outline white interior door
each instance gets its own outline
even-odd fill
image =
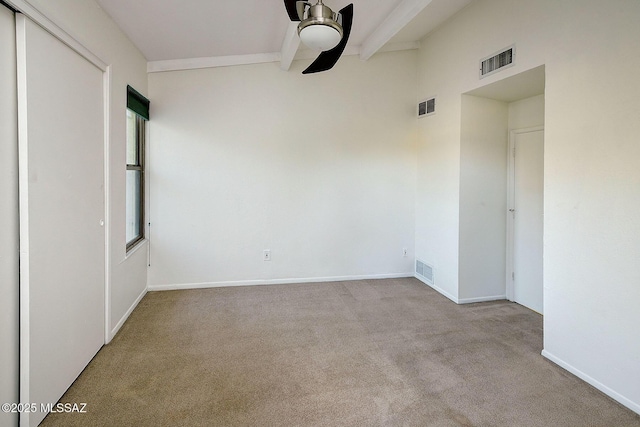
[[[0,4],[0,216],[0,403],[18,403],[18,283],[19,279],[18,270],[19,227],[18,218],[18,152],[17,129],[16,70],[15,18],[13,12]],[[17,422],[17,414],[0,412],[0,426],[15,426]]]
[[[508,264],[512,266],[511,282],[512,288],[511,292],[512,300],[541,314],[543,313],[543,200],[544,178],[544,132],[541,127],[525,130],[511,132],[511,143],[513,154],[511,171],[512,175],[510,205],[512,213],[511,254],[512,262]]]
[[[21,14],[16,17],[18,62],[19,176],[20,214],[20,402],[56,403],[104,343],[105,268],[104,199],[104,109],[103,72],[65,44]],[[21,426],[36,426],[46,414],[39,412],[21,414]]]

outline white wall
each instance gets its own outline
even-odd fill
[[[545,103],[544,94],[509,103],[508,106],[508,119],[509,129],[512,130],[530,128],[544,125]]]
[[[505,245],[506,233],[507,160],[509,107],[507,103],[495,100],[467,95],[463,95],[461,125],[460,158],[459,269],[459,302],[472,302],[504,298],[506,294],[505,272],[506,256]]]
[[[13,13],[0,4],[0,61],[3,65],[0,69],[0,403],[18,403],[18,363],[19,345],[18,338],[19,276],[18,271],[19,263],[18,252],[19,248],[18,199],[18,164],[16,79],[15,22]],[[0,426],[10,426],[17,425],[18,419],[17,414],[0,413]]]
[[[437,263],[441,287],[455,293],[459,284],[457,251],[450,239],[458,233],[458,198],[460,182],[460,150],[461,94],[546,63],[545,122],[545,214],[544,255],[545,355],[606,392],[635,411],[640,412],[640,342],[637,330],[640,318],[637,302],[640,298],[640,223],[637,219],[640,211],[640,123],[640,91],[636,70],[640,68],[639,25],[640,3],[634,0],[616,0],[605,2],[593,0],[541,1],[479,0],[466,8],[422,43],[419,60],[418,99],[438,93],[441,108],[438,114],[422,122],[417,177],[416,256]],[[517,47],[516,65],[483,80],[478,77],[478,60],[514,43]],[[501,23],[487,31],[487,23]]]
[[[301,73],[308,61],[295,62],[290,72],[282,72],[276,63],[150,74],[149,86],[155,120],[151,124],[150,162],[152,239],[149,278],[151,289],[166,285],[220,284],[292,280],[315,280],[339,277],[375,277],[412,274],[414,241],[416,50],[381,54],[365,64],[355,57],[344,57],[332,71],[304,77]],[[264,249],[272,250],[272,262],[262,261]],[[409,249],[409,257],[402,257],[402,248]]]
[[[457,92],[451,87],[451,75],[444,73],[438,68],[426,71],[424,63],[429,44],[425,44],[420,50],[419,58],[417,99],[424,99],[437,95],[437,113],[418,121],[417,170],[415,210],[416,219],[415,232],[416,258],[434,267],[434,287],[451,299],[457,302],[459,295],[458,281],[459,265],[459,215],[461,136],[461,92]],[[434,57],[439,53],[433,52]]]
[[[146,271],[147,247],[143,248],[126,258],[125,227],[125,181],[126,159],[125,155],[126,141],[126,87],[128,83],[143,94],[147,94],[146,60],[136,47],[132,44],[104,11],[92,0],[58,0],[54,2],[46,0],[30,0],[31,3],[48,17],[110,66],[111,75],[110,108],[110,121],[109,178],[108,187],[109,193],[110,263],[107,267],[110,273],[111,291],[110,330],[115,331],[121,325],[139,297],[146,291]]]

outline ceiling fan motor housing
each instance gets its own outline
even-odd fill
[[[335,16],[334,12],[328,7],[319,1],[318,3],[309,7],[308,17],[333,19]]]
[[[304,43],[310,47],[314,47],[320,50],[328,50],[326,45],[327,39],[334,45],[329,48],[335,47],[339,43],[343,36],[343,28],[337,21],[337,16],[330,8],[321,3],[321,1],[314,5],[309,6],[306,19],[300,22],[298,29],[298,33]],[[313,41],[318,38],[322,39],[325,45],[314,45]]]

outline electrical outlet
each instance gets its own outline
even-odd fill
[[[263,253],[263,260],[266,261],[271,261],[271,251],[269,250],[264,250]]]
[[[403,257],[407,257],[408,256],[408,252],[407,248],[403,248]]]

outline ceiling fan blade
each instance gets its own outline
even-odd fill
[[[343,53],[348,41],[352,27],[353,17],[353,3],[341,9],[339,13],[342,17],[343,37],[339,44],[334,48],[330,50],[322,52],[318,57],[307,69],[303,71],[303,74],[308,74],[326,71],[332,68],[337,62]]]
[[[299,0],[284,0],[284,4],[291,21],[301,21],[301,18],[299,14],[299,10],[298,6]],[[304,5],[303,7],[303,14],[304,12]]]

